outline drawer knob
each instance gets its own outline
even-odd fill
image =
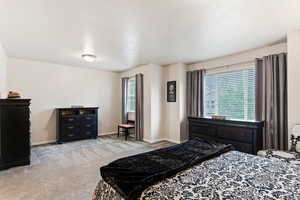
[[[73,129],[74,127],[73,126],[69,126],[68,129]]]

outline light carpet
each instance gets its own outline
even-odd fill
[[[133,140],[126,141],[122,138],[118,138],[115,136],[106,136],[93,140],[86,140],[55,145],[41,146],[32,148],[31,157],[31,165],[22,167],[13,168],[8,170],[0,171],[0,199],[7,200],[90,200],[97,183],[101,179],[100,175],[99,168],[116,159],[172,145],[172,143],[166,142],[162,142],[154,144],[150,144]]]

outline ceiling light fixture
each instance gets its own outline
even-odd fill
[[[96,56],[92,54],[82,54],[82,56],[81,57],[87,62],[91,62],[89,63],[95,62],[96,58]]]

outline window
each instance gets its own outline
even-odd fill
[[[255,120],[255,87],[256,71],[254,67],[251,67],[236,71],[214,74],[205,75],[204,80],[204,116],[220,115],[225,116],[230,119]]]
[[[128,84],[128,89],[127,93],[128,91],[127,102],[127,112],[135,112],[135,102],[136,86],[136,82],[135,78],[131,78],[133,79],[129,79]]]

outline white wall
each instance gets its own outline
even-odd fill
[[[118,73],[109,72],[92,69],[60,65],[43,62],[34,61],[12,58],[8,58],[8,89],[20,92],[23,98],[28,98],[32,99],[31,110],[31,121],[32,143],[37,144],[55,141],[56,137],[56,123],[55,108],[60,107],[69,107],[72,105],[95,106],[99,106],[99,132],[102,134],[116,131],[117,125],[120,121],[121,104],[120,99],[119,77]]]
[[[165,133],[164,133],[162,125],[164,124],[166,120],[162,118],[163,102],[163,86],[162,88],[163,80],[163,69],[161,66],[157,65],[153,65],[151,66],[150,66],[152,70],[151,77],[151,125],[151,141],[158,141],[165,137]]]
[[[295,124],[300,124],[300,81],[299,76],[300,78],[300,30],[296,31],[295,31],[288,34],[288,45],[287,43],[288,49],[288,119],[290,134],[291,130]],[[298,147],[300,151],[300,146],[298,146]]]
[[[0,41],[0,98],[6,98],[7,92],[7,58],[6,53]]]
[[[281,43],[275,45],[269,46],[262,48],[252,50],[245,52],[240,53],[224,57],[222,57],[192,64],[189,65],[188,68],[189,71],[200,69],[207,69],[225,66],[232,65],[236,65],[236,64],[252,62],[254,63],[255,58],[261,58],[261,57],[273,54],[278,54],[283,52],[287,52],[287,44],[285,43]]]
[[[134,76],[139,73],[142,73],[144,76],[144,140],[151,143],[159,141],[164,139],[164,134],[162,130],[162,124],[164,121],[162,118],[162,92],[163,94],[162,87],[162,67],[158,65],[152,64],[140,66],[122,73],[121,72],[121,77],[129,77]],[[121,88],[121,81],[120,86]]]
[[[162,67],[154,64],[144,65],[122,73],[120,77],[131,77],[138,73],[144,74],[144,140],[151,143],[163,140],[166,140],[177,143],[187,140],[185,113],[185,102],[186,98],[185,94],[186,90],[186,65],[181,63],[177,64],[174,64]],[[177,81],[177,101],[173,103],[167,103],[167,81]]]
[[[179,64],[174,64],[163,67],[163,89],[164,93],[163,98],[163,114],[164,124],[163,128],[165,135],[166,140],[173,141],[171,142],[179,143],[184,141],[188,139],[186,128],[186,116],[185,112],[186,104],[186,65],[181,63],[177,63]],[[176,102],[167,102],[167,81],[176,81],[177,90],[176,91]]]
[[[187,125],[186,118],[186,71],[190,70],[203,69],[201,68],[209,69],[229,65],[233,65],[241,63],[247,63],[251,62],[254,63],[254,58],[262,57],[267,55],[280,53],[283,52],[287,52],[287,44],[284,43],[244,52],[233,55],[214,59],[189,65],[186,65],[181,63],[168,65],[163,67],[154,64],[144,65],[122,73],[120,77],[128,77],[133,76],[138,73],[144,74],[144,134],[144,140],[150,142],[156,142],[162,140],[167,140],[178,143],[182,142],[188,139],[188,134],[186,130]],[[177,81],[177,101],[174,103],[167,102],[166,92],[167,81]]]

